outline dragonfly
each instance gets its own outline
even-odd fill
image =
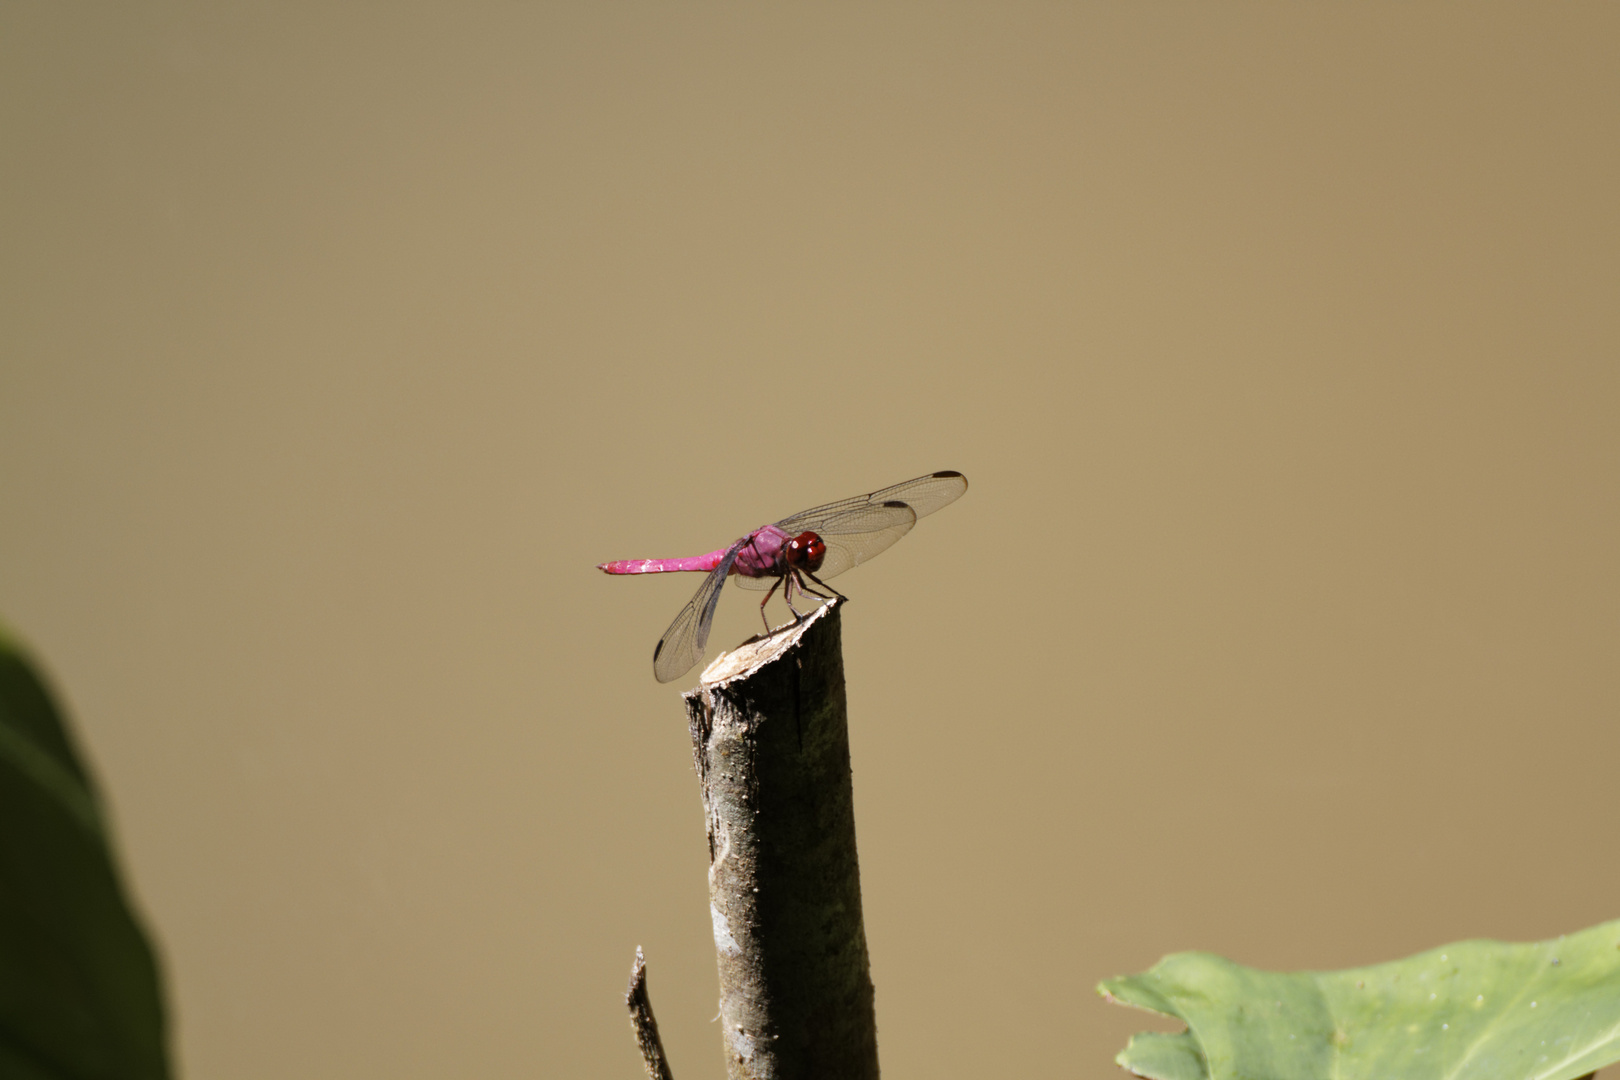
[[[667,572],[707,572],[706,578],[666,631],[654,651],[653,669],[659,683],[679,679],[703,658],[723,583],[731,575],[742,588],[767,591],[759,606],[767,634],[772,631],[764,608],[779,586],[796,623],[803,617],[793,605],[794,593],[827,599],[846,598],[824,582],[886,550],[912,529],[917,520],[953,502],[967,490],[968,482],[960,471],[939,471],[865,494],[816,507],[754,530],[723,549],[688,558],[611,561],[597,567],[611,576]]]

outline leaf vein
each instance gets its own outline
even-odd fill
[[[1606,1042],[1613,1040],[1620,1032],[1620,1021],[1618,1021],[1605,1032],[1600,1034],[1584,1047],[1577,1052],[1572,1050],[1565,1058],[1541,1072],[1534,1075],[1531,1080],[1541,1080],[1553,1074],[1559,1069],[1599,1048]]]

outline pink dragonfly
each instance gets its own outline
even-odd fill
[[[963,474],[953,471],[939,471],[867,494],[820,506],[755,530],[725,548],[690,558],[614,561],[598,565],[605,573],[618,575],[697,570],[708,574],[690,602],[679,613],[654,650],[654,674],[661,683],[679,678],[702,659],[722,586],[728,575],[736,575],[740,587],[767,591],[760,606],[767,633],[771,631],[763,609],[779,585],[796,622],[801,616],[791,603],[795,592],[831,599],[828,594],[843,597],[823,581],[847,570],[886,550],[912,528],[916,521],[960,497],[969,486]],[[806,585],[805,578],[829,591],[822,593]]]

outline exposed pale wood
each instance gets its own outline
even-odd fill
[[[711,908],[720,979],[720,1016],[730,1080],[876,1080],[878,1073],[873,992],[862,918],[840,636],[840,602],[834,600],[795,625],[718,659],[685,697],[708,826]]]

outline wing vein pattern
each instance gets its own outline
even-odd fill
[[[692,598],[676,617],[656,646],[654,656],[654,672],[658,682],[669,682],[681,677],[702,659],[722,586],[746,538],[733,544],[713,571],[708,574]]]

